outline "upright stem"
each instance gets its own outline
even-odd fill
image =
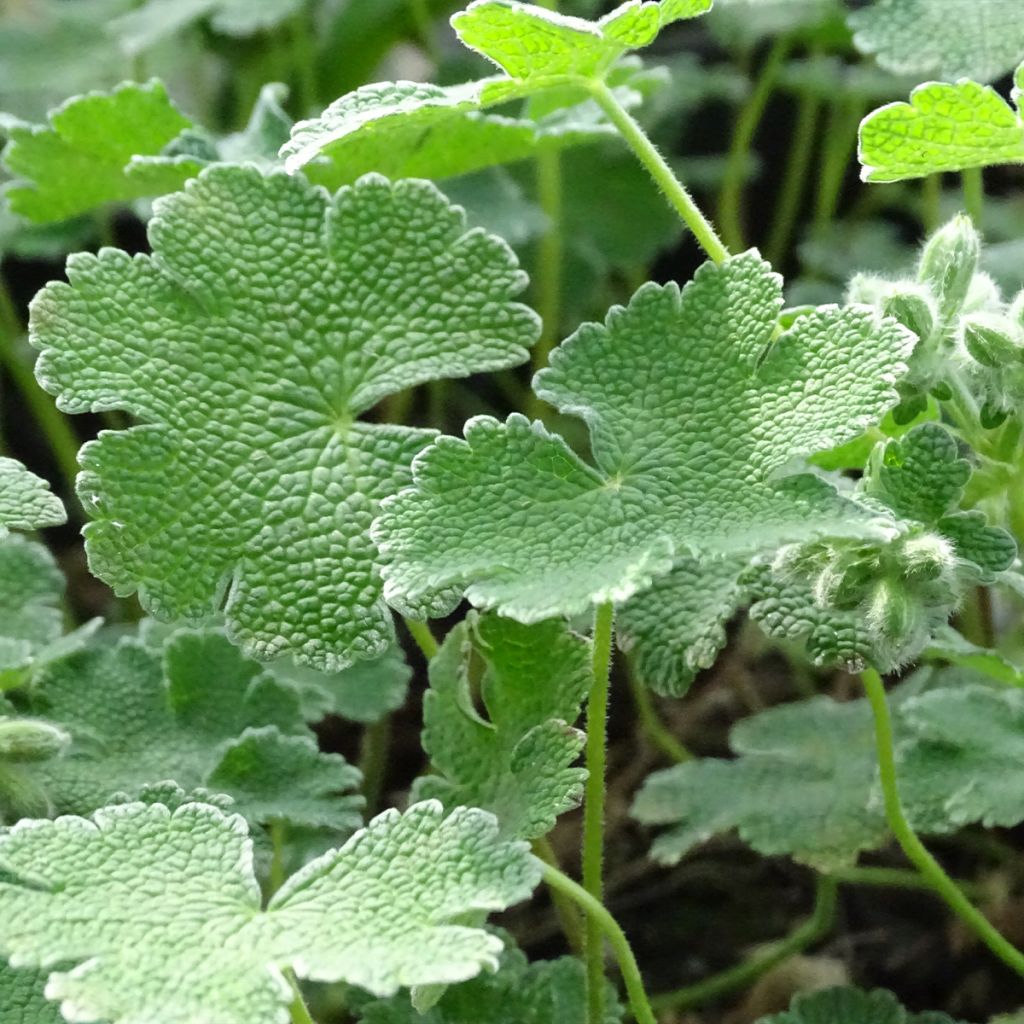
[[[824,152],[822,156],[815,213],[815,226],[821,227],[831,222],[835,216],[851,156],[856,146],[857,130],[862,110],[862,101],[840,98],[833,105],[826,128]]]
[[[593,96],[661,190],[707,254],[716,263],[723,263],[729,256],[729,252],[712,225],[695,203],[687,190],[639,124],[619,102],[613,93],[604,82],[591,82],[587,85]]]
[[[309,1011],[301,994],[298,984],[292,971],[287,969],[284,973],[294,997],[290,1007],[290,1012],[292,1024],[316,1024]]]
[[[635,956],[622,929],[602,903],[574,881],[555,868],[545,864],[543,870],[543,876],[549,887],[564,893],[584,910],[588,923],[588,933],[591,924],[607,939],[615,956],[623,978],[631,1011],[638,1024],[657,1024],[643,982]],[[599,1023],[603,1024],[603,1017]]]
[[[427,0],[408,0],[410,13],[423,50],[435,65],[439,63],[440,53],[434,34],[433,20]]]
[[[583,888],[599,905],[603,897],[603,843],[607,718],[614,611],[611,601],[596,608],[592,644],[592,674],[587,713],[586,765],[588,772],[585,793],[582,864]],[[587,921],[585,940],[589,1024],[603,1024],[605,992],[602,929],[598,920],[590,914]]]
[[[833,926],[836,909],[836,882],[828,876],[819,876],[816,885],[815,905],[811,915],[789,935],[750,960],[690,985],[654,998],[651,1003],[656,1010],[682,1010],[700,1006],[730,993],[746,987],[781,963],[801,952],[825,936]]]
[[[780,196],[776,205],[775,216],[765,248],[766,257],[773,266],[780,267],[789,250],[805,186],[815,139],[815,129],[821,108],[821,101],[812,91],[806,91],[801,98]]]
[[[922,210],[922,226],[929,235],[940,227],[941,213],[942,175],[937,173],[926,176],[922,181],[922,192],[921,196]]]
[[[892,725],[883,682],[877,670],[867,669],[861,676],[874,719],[874,726],[880,777],[886,816],[894,836],[908,858],[946,903],[972,930],[993,953],[1018,974],[1024,976],[1024,955],[1003,937],[969,900],[924,846],[906,819],[898,791]]]
[[[290,26],[291,57],[296,86],[295,105],[299,117],[307,117],[317,98],[316,53],[310,22],[311,12],[308,5],[302,5],[293,17]]]
[[[561,889],[549,886],[552,902],[567,942],[571,950],[578,955],[584,952],[584,938],[583,921],[576,905]],[[547,837],[541,837],[530,843],[534,855],[546,865],[560,871],[559,859]]]
[[[650,691],[644,682],[630,666],[627,676],[641,729],[651,742],[657,747],[673,762],[680,763],[692,760],[693,756],[680,741],[676,739],[659,718],[653,703]]]
[[[282,821],[278,820],[271,823],[269,828],[272,850],[269,878],[269,886],[271,895],[277,892],[286,881],[285,850],[287,825]]]
[[[965,209],[972,219],[977,228],[981,229],[984,204],[984,185],[983,172],[981,168],[967,168],[962,173],[962,184]]]
[[[386,714],[376,722],[368,724],[364,729],[360,745],[359,768],[363,777],[363,793],[366,803],[366,813],[371,816],[377,813],[384,784],[392,733],[391,716]]]
[[[778,79],[782,65],[791,47],[791,40],[784,35],[779,37],[772,46],[762,67],[754,87],[739,113],[732,139],[718,200],[718,218],[724,240],[732,250],[745,248],[741,212],[744,176],[753,138]]]
[[[424,622],[408,618],[403,618],[405,625],[424,657],[428,662],[433,659],[440,648],[428,625]]]

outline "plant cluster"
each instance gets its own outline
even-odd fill
[[[830,935],[847,886],[921,889],[951,913],[1001,990],[989,1010],[1024,1013],[1024,958],[1003,896],[951,871],[920,838],[1021,857],[990,831],[1024,823],[1024,569],[1024,262],[1011,187],[986,197],[982,169],[1024,163],[1024,24],[1017,0],[872,0],[850,13],[831,0],[635,0],[622,3],[473,0],[441,41],[443,2],[244,0],[44,0],[35,19],[0,13],[0,68],[9,78],[0,253],[12,262],[67,256],[64,276],[37,289],[23,333],[19,295],[0,290],[0,353],[12,403],[39,427],[29,445],[6,417],[13,456],[0,458],[0,1024],[480,1024],[665,1024],[722,1005]],[[609,907],[608,834],[627,815],[657,864],[670,867],[728,840],[813,871],[814,910],[785,938],[720,971],[654,970]],[[953,1024],[953,1000],[922,1014],[897,977],[888,991],[844,969],[835,984],[814,979],[746,1018],[768,1024]],[[783,701],[758,685],[719,756],[694,757],[680,724],[722,651],[743,645],[788,681]],[[755,132],[774,94],[795,98],[794,133],[762,249],[745,243],[754,226]],[[739,105],[725,160],[675,154],[675,128],[709,102]],[[630,684],[641,774],[616,809],[608,739],[620,710],[612,679]],[[196,119],[197,92],[172,87],[187,48],[234,65],[230,96]],[[530,958],[509,909],[533,899],[559,925],[563,956]],[[370,69],[414,37],[437,80],[369,82]],[[414,680],[418,763],[395,788],[396,720]],[[758,76],[671,53],[706,30]],[[103,608],[90,616],[70,555],[80,533]],[[813,221],[802,245],[794,244],[816,144],[823,139]],[[855,130],[865,189],[844,222]],[[702,250],[692,275],[667,271],[658,254]],[[899,236],[880,208],[912,221],[920,247]],[[361,738],[358,764],[331,745],[337,733]],[[318,61],[318,31],[353,57]],[[31,73],[42,58],[59,66],[51,82]],[[104,60],[133,74],[96,81]],[[714,219],[694,197],[718,189]],[[1010,99],[988,83],[1013,73]]]

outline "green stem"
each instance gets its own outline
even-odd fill
[[[981,229],[984,206],[984,183],[983,172],[981,168],[967,168],[962,173],[962,182],[964,207],[977,228]]]
[[[563,198],[563,181],[561,155],[557,150],[541,150],[536,157],[536,177],[538,198],[547,222],[546,230],[540,241],[537,256],[537,303],[542,322],[542,335],[534,351],[532,364],[534,372],[546,366],[551,352],[559,340],[564,269]],[[531,390],[527,412],[538,419],[543,414],[544,405]]]
[[[836,883],[874,887],[925,890],[934,894],[935,890],[932,884],[915,871],[897,868],[864,866],[839,869],[830,872],[830,876]],[[970,881],[955,883],[964,891],[972,890],[978,887]]]
[[[284,975],[293,993],[293,1000],[290,1007],[290,1011],[292,1024],[316,1024],[307,1007],[296,979],[291,970],[285,970]]]
[[[925,177],[922,181],[921,205],[922,213],[922,226],[929,235],[940,227],[941,215],[942,174],[932,174]]]
[[[603,898],[603,846],[607,719],[614,616],[614,606],[610,601],[595,608],[592,648],[592,674],[587,713],[586,765],[588,773],[585,792],[582,864],[583,889],[599,904]],[[585,937],[589,1024],[603,1024],[605,991],[602,930],[600,923],[593,915],[588,915]]]
[[[765,248],[766,257],[773,266],[779,267],[788,255],[807,179],[815,137],[815,130],[822,104],[816,95],[808,90],[801,98],[780,196],[777,202],[775,216]]]
[[[647,686],[630,665],[627,676],[640,726],[647,738],[673,762],[682,763],[693,759],[693,756],[685,746],[673,736],[660,719],[655,708],[650,691]]]
[[[310,22],[311,13],[308,5],[302,5],[292,19],[290,26],[291,61],[296,87],[294,104],[299,117],[306,117],[317,100],[316,53]]]
[[[583,909],[589,924],[593,923],[599,933],[607,939],[621,971],[631,1011],[638,1024],[657,1024],[647,995],[635,956],[622,929],[602,903],[577,883],[552,866],[544,864],[543,877],[548,886],[562,892]]]
[[[924,846],[905,817],[898,790],[892,726],[884,685],[878,671],[868,668],[860,675],[873,713],[879,772],[887,820],[898,843],[908,858],[946,903],[996,956],[1017,973],[1024,976],[1024,955],[1005,939],[969,900]]]
[[[825,150],[822,157],[814,219],[815,226],[820,228],[828,224],[834,219],[851,157],[856,147],[858,126],[861,118],[862,102],[840,97],[832,106],[825,133]]]
[[[828,876],[821,876],[817,879],[815,904],[811,915],[789,935],[749,960],[705,979],[700,982],[654,998],[651,1003],[656,1011],[681,1010],[700,1006],[733,992],[745,988],[781,963],[801,952],[825,936],[833,927],[836,911],[836,882]]]
[[[0,281],[0,363],[10,376],[49,445],[69,494],[73,495],[79,467],[77,460],[79,442],[65,418],[57,408],[53,400],[37,383],[31,365],[19,355],[15,347],[22,333],[22,326],[4,281]]]
[[[577,906],[561,889],[549,887],[553,905],[569,947],[577,955],[582,954],[584,949],[584,932],[582,920]],[[546,865],[560,871],[560,864],[556,853],[547,838],[543,837],[534,840],[531,845],[534,855]]]
[[[435,657],[439,649],[438,643],[429,627],[425,622],[403,617],[405,625],[424,657],[428,662]]]
[[[272,851],[269,873],[269,881],[270,895],[276,893],[286,881],[286,870],[284,860],[284,851],[287,826],[283,821],[275,821],[270,824],[269,829]]]
[[[774,42],[763,64],[754,87],[740,111],[734,130],[718,201],[718,219],[724,241],[729,248],[735,251],[745,248],[741,211],[744,176],[754,136],[776,84],[784,61],[791,47],[791,40],[783,34]]]
[[[695,203],[687,190],[640,125],[619,102],[613,93],[604,82],[588,82],[589,90],[613,124],[707,254],[716,263],[723,263],[729,256],[729,252],[712,225]]]
[[[363,777],[363,793],[366,803],[366,812],[371,816],[379,810],[392,736],[391,716],[386,714],[377,721],[364,727],[361,743],[359,761],[359,768]]]
[[[409,0],[409,9],[417,36],[424,51],[435,65],[439,64],[441,55],[434,33],[433,19],[427,0]]]

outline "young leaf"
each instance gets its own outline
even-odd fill
[[[16,535],[9,535],[0,541],[0,669],[0,691],[23,683],[29,674],[49,662],[79,649],[101,624],[97,619],[64,636],[62,603],[65,587],[64,578],[48,550],[39,544]]]
[[[643,285],[626,308],[613,308],[604,325],[586,324],[558,349],[534,383],[538,394],[561,410],[587,420],[597,469],[580,460],[562,439],[514,414],[505,424],[483,416],[467,423],[464,441],[443,437],[422,452],[414,463],[414,486],[385,502],[373,528],[383,556],[386,593],[393,602],[414,602],[438,615],[452,608],[451,588],[463,589],[472,602],[527,621],[580,612],[595,602],[623,601],[672,568],[692,548],[705,557],[751,553],[811,534],[870,534],[875,527],[822,480],[799,472],[798,458],[856,434],[890,405],[912,338],[906,330],[861,308],[826,308],[807,315],[775,341],[773,335],[782,303],[780,280],[754,252],[719,265],[705,264],[682,292],[674,285]]]
[[[218,632],[181,632],[173,635],[162,652],[127,637],[114,646],[94,648],[53,664],[40,675],[30,710],[70,732],[73,742],[67,756],[32,767],[32,773],[59,813],[89,813],[119,791],[135,797],[144,786],[172,778],[187,790],[201,786],[227,793],[236,801],[238,811],[257,824],[283,819],[302,825],[350,831],[360,826],[362,799],[351,792],[359,786],[360,774],[338,755],[320,754],[302,719],[297,692],[279,683],[246,658]]]
[[[424,699],[423,745],[439,775],[426,776],[417,784],[417,795],[440,798],[447,807],[462,804],[484,808],[496,815],[503,835],[529,839],[546,835],[560,814],[579,804],[587,771],[573,765],[582,750],[584,735],[573,728],[590,682],[590,655],[588,642],[569,631],[563,621],[551,620],[527,626],[490,614],[462,622],[449,635],[430,667],[430,689]],[[483,719],[473,708],[471,675],[477,657],[484,665],[479,691],[489,719]]]
[[[142,423],[124,432],[107,432],[83,449],[80,495],[96,521],[85,527],[91,568],[121,594],[138,591],[143,605],[159,619],[207,619],[222,603],[230,636],[259,658],[288,654],[327,672],[384,652],[393,635],[368,528],[378,501],[408,482],[411,458],[432,435],[429,431],[357,419],[387,395],[428,380],[508,367],[524,361],[539,329],[536,314],[514,300],[526,281],[507,245],[479,230],[465,231],[463,214],[428,183],[367,176],[332,198],[299,178],[232,165],[208,168],[181,193],[157,201],[149,232],[155,255],[132,258],[114,249],[71,257],[68,284],[50,283],[33,302],[31,326],[39,379],[67,412],[123,407]]]
[[[1024,52],[1024,29],[1017,0],[874,0],[867,7],[850,12],[848,20],[858,50],[874,55],[883,67],[898,73],[932,74],[945,79],[968,77],[989,83],[1013,68]]]
[[[485,973],[470,981],[449,988],[436,1006],[421,1014],[404,995],[365,1004],[358,1011],[359,1024],[478,1024],[482,1021],[495,1024],[587,1024],[584,968],[580,960],[570,957],[531,963],[517,950],[506,950],[497,973]],[[609,984],[604,1024],[619,1024],[623,1016],[622,1008]]]
[[[109,202],[126,201],[152,194],[158,183],[134,181],[125,171],[132,157],[141,154],[158,154],[191,123],[174,107],[161,83],[154,80],[144,85],[124,83],[109,93],[93,93],[73,98],[50,113],[47,126],[15,125],[9,130],[10,140],[3,152],[3,165],[19,178],[4,189],[11,210],[32,221],[42,223],[64,220]],[[160,190],[174,190],[182,178],[170,167],[171,178]]]
[[[907,1012],[892,993],[882,990],[867,992],[852,988],[835,988],[814,992],[807,992],[796,995],[788,1011],[761,1018],[757,1024],[845,1024],[955,1024],[952,1018],[937,1012],[913,1014]]]
[[[91,817],[22,822],[0,837],[0,952],[19,964],[78,964],[72,972],[54,971],[47,985],[47,998],[61,1001],[66,1016],[115,1024],[158,1019],[164,1024],[286,1022],[291,992],[281,973],[287,967],[306,979],[349,982],[384,998],[404,986],[459,982],[497,965],[502,941],[482,929],[462,924],[470,914],[500,910],[527,897],[539,880],[539,867],[523,843],[500,841],[494,819],[484,812],[460,807],[445,818],[439,804],[425,801],[404,813],[385,812],[338,850],[327,853],[290,878],[261,912],[245,820],[208,805],[188,803],[173,812],[161,805],[130,804],[107,807]]]
[[[46,977],[43,971],[28,969],[15,970],[0,959],[0,1024],[66,1024],[57,1006],[47,1001],[43,993]]]
[[[869,114],[862,122],[859,135],[859,158],[862,165],[861,178],[866,181],[889,182],[995,164],[1024,162],[1024,124],[1019,107],[1014,109],[990,87],[964,78],[954,84],[931,82],[920,86],[911,93],[910,102],[890,103]],[[1024,68],[1023,64],[1018,70],[1014,99],[1016,104],[1024,87]]]
[[[11,458],[0,457],[0,540],[8,536],[10,529],[33,530],[49,526],[60,525],[66,521],[66,514],[62,503],[50,490],[48,483],[25,468],[22,464]]]
[[[702,759],[651,774],[636,798],[632,814],[644,824],[673,826],[654,841],[651,854],[662,863],[675,863],[697,844],[735,828],[746,843],[765,856],[787,854],[822,871],[854,863],[860,851],[878,848],[885,840],[888,831],[881,808],[869,805],[876,772],[874,737],[870,711],[865,701],[841,704],[823,696],[796,704],[776,708],[742,721],[731,730],[730,745],[738,757],[734,760]]]

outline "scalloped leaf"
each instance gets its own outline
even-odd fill
[[[14,970],[0,959],[0,1024],[66,1024],[57,1006],[47,1001],[43,995],[46,976],[45,972],[31,969]]]
[[[181,193],[158,200],[148,229],[154,255],[131,258],[115,249],[70,258],[67,283],[50,283],[32,302],[31,337],[41,353],[35,370],[66,412],[121,408],[141,422],[127,431],[107,432],[83,449],[79,493],[94,521],[85,530],[91,569],[121,594],[135,592],[155,618],[203,621],[222,606],[231,638],[260,659],[287,654],[324,671],[338,671],[360,658],[378,656],[392,643],[393,631],[368,530],[377,502],[409,482],[411,457],[433,436],[430,431],[357,419],[385,396],[426,381],[508,367],[523,362],[538,333],[538,316],[515,300],[526,280],[508,246],[480,230],[466,231],[464,215],[428,183],[368,176],[331,198],[301,178],[229,165],[208,168]]]
[[[423,747],[439,775],[424,776],[417,784],[416,794],[441,799],[446,806],[467,805],[484,808],[497,816],[503,835],[531,839],[548,834],[559,815],[579,804],[587,770],[575,766],[586,736],[574,728],[591,679],[590,644],[557,619],[526,626],[497,616],[473,616],[453,629],[430,666],[430,688],[424,699]],[[473,693],[478,685],[486,720],[473,708]],[[480,661],[484,669],[478,682],[475,677]]]
[[[65,817],[52,821],[23,821],[0,837],[0,952],[17,964],[77,964],[74,970],[52,972],[45,993],[63,1006],[66,1017],[117,1023],[158,1019],[164,1024],[190,1024],[203,1018],[223,1024],[286,1023],[291,991],[281,972],[289,968],[302,978],[355,984],[385,998],[405,986],[454,983],[497,967],[502,940],[464,922],[525,899],[540,880],[539,866],[523,843],[500,841],[493,816],[462,807],[445,817],[439,804],[425,801],[406,811],[382,814],[340,848],[318,858],[290,878],[262,911],[252,864],[253,852],[244,819],[206,804],[188,803],[171,812],[166,806],[134,803],[103,808],[90,818]]]
[[[795,996],[788,1011],[760,1018],[757,1024],[956,1024],[953,1019],[942,1013],[932,1012],[913,1014],[908,1012],[891,992],[883,990],[865,991],[852,988],[834,988],[816,992],[804,992]]]
[[[51,492],[48,483],[31,472],[19,462],[10,458],[0,456],[0,540],[8,536],[11,529],[31,530],[64,524],[67,518],[62,501]]]
[[[586,324],[561,346],[535,381],[536,392],[562,412],[583,417],[590,429],[595,469],[577,456],[561,438],[515,414],[504,424],[483,416],[467,423],[464,441],[444,436],[424,450],[414,463],[414,485],[384,503],[373,530],[384,560],[385,594],[398,606],[411,603],[440,615],[453,608],[452,591],[464,592],[471,602],[529,623],[556,614],[574,614],[604,600],[625,601],[694,550],[704,557],[746,554],[810,535],[876,535],[872,516],[841,498],[826,480],[800,472],[800,457],[856,435],[893,403],[895,385],[913,340],[906,330],[859,307],[815,311],[773,340],[782,301],[780,280],[754,252],[717,265],[705,264],[686,288],[646,284],[625,308],[612,308],[604,325]]]

